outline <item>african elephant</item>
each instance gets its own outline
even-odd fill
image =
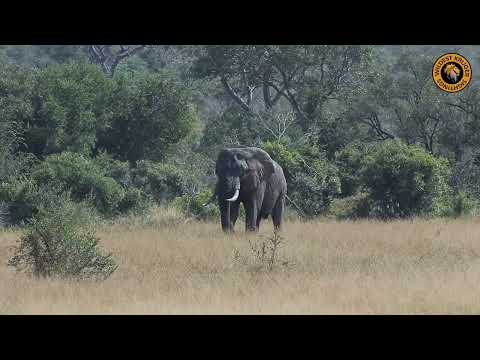
[[[217,178],[215,192],[211,201],[217,196],[221,214],[221,223],[223,231],[228,232],[233,231],[235,223],[238,217],[240,202],[244,206],[246,217],[246,231],[258,231],[261,219],[271,215],[274,227],[278,231],[281,227],[287,189],[287,185],[283,170],[279,164],[272,160],[269,154],[260,148],[252,147],[238,147],[222,149],[217,158],[215,171]]]

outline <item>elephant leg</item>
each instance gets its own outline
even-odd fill
[[[225,201],[220,201],[219,208],[220,206],[221,220],[222,230],[225,232],[229,232],[232,230],[231,221],[230,223],[231,204]]]
[[[282,220],[285,204],[285,197],[281,196],[277,201],[272,211],[272,219],[275,231],[280,231],[281,229],[282,224]]]
[[[256,231],[257,229],[256,225],[258,213],[258,210],[257,205],[255,201],[250,201],[245,204],[245,212],[246,220],[245,218],[246,231]]]
[[[261,211],[264,198],[265,185],[259,188],[257,192],[252,196],[251,200],[246,203],[246,231],[258,231],[258,227],[260,222]]]
[[[256,226],[257,232],[259,229],[259,228],[261,220],[262,217],[260,213],[257,215]]]
[[[239,201],[235,201],[237,202],[231,203],[230,214],[230,221],[231,229],[233,232],[235,224],[238,218],[240,206],[240,202]]]

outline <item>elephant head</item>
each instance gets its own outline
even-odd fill
[[[236,148],[229,148],[221,150],[217,159],[215,172],[217,176],[217,182],[215,192],[215,196],[217,196],[221,210],[222,229],[227,230],[231,230],[230,217],[230,203],[235,202],[240,199],[245,198],[254,192],[262,181],[270,176],[275,170],[273,161],[269,155],[264,150],[253,147],[238,147]]]

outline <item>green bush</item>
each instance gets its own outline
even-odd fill
[[[220,211],[216,201],[212,202],[209,206],[203,206],[211,197],[213,193],[209,189],[196,195],[187,195],[180,197],[175,200],[175,205],[181,210],[183,214],[193,217],[199,220],[216,220],[220,219]]]
[[[479,204],[477,200],[470,194],[464,191],[460,191],[452,197],[452,202],[451,209],[448,215],[456,217],[468,215],[472,215]]]
[[[131,187],[126,189],[125,194],[123,198],[118,205],[118,208],[121,214],[131,212],[137,214],[142,214],[150,207],[151,203],[146,195],[142,190],[135,188]]]
[[[46,188],[40,188],[32,179],[24,178],[19,178],[10,182],[2,183],[0,187],[0,198],[7,208],[8,218],[7,223],[11,225],[21,225],[38,213],[42,208],[46,208],[58,202],[58,197],[56,193]]]
[[[270,154],[270,156],[282,166],[287,181],[289,197],[301,208],[303,215],[310,217],[317,216],[327,211],[332,201],[340,192],[340,181],[337,168],[325,158],[325,154],[313,145],[306,144],[296,149],[290,149],[286,145],[281,143],[269,141],[262,143],[261,147]]]
[[[104,150],[121,160],[128,161],[132,164],[143,159],[158,161],[163,160],[171,147],[190,134],[194,126],[198,122],[196,110],[190,95],[185,87],[160,73],[141,73],[134,77],[124,76],[116,76],[114,80],[114,87],[105,101],[108,105],[108,127],[99,130],[96,146],[97,150]]]
[[[341,184],[341,197],[351,197],[361,190],[362,184],[361,172],[364,160],[367,154],[368,154],[372,151],[372,147],[367,144],[350,144],[335,153],[335,160]]]
[[[108,97],[112,90],[112,80],[102,72],[99,67],[88,63],[69,62],[64,64],[52,64],[38,71],[35,77],[34,95],[33,99],[34,109],[32,117],[25,122],[27,129],[25,136],[28,151],[42,158],[50,154],[68,151],[90,154],[95,145],[97,132],[106,126],[111,107]]]
[[[60,190],[46,186],[39,186],[32,178],[18,178],[11,182],[0,184],[0,200],[4,205],[6,214],[3,220],[10,225],[23,225],[35,216],[43,214],[49,211],[53,208],[60,206],[68,192],[63,192]],[[98,216],[96,209],[90,209],[92,219]],[[84,202],[89,203],[91,199],[87,198]]]
[[[193,187],[197,185],[194,177],[186,172],[171,164],[158,163],[146,160],[137,162],[136,168],[132,169],[132,174],[133,184],[147,194],[157,203],[168,202],[177,197],[192,193]]]
[[[68,198],[64,198],[62,202],[56,207],[50,208],[48,212],[33,218],[15,249],[14,255],[9,261],[9,265],[14,267],[19,271],[24,271],[39,277],[50,277],[55,276],[69,278],[84,278],[105,279],[113,273],[117,267],[110,254],[104,256],[98,246],[98,240],[93,233],[83,221],[87,210],[72,202]]]
[[[50,187],[62,192],[69,191],[73,199],[77,201],[82,201],[91,198],[98,210],[103,214],[107,216],[112,216],[120,212],[119,205],[125,195],[125,189],[113,179],[106,176],[104,170],[99,167],[90,159],[80,154],[65,152],[64,153],[51,155],[48,157],[32,172],[31,177],[37,184]]]
[[[266,141],[261,144],[261,148],[265,150],[282,168],[284,172],[289,187],[295,175],[303,171],[303,166],[301,154],[297,150],[288,148],[285,144],[277,142],[270,141]]]
[[[369,217],[372,212],[372,205],[369,200],[368,193],[362,193],[362,192],[347,197],[334,199],[331,204],[329,210],[329,214],[336,218],[341,220],[350,219],[356,219]]]
[[[112,155],[105,152],[101,152],[93,159],[93,163],[99,168],[103,170],[102,171],[105,176],[113,178],[116,182],[126,187],[132,185],[131,179],[131,175],[130,166],[128,162],[114,159]]]
[[[400,218],[421,215],[439,215],[445,213],[449,207],[450,193],[448,182],[450,171],[448,160],[441,158],[437,158],[420,147],[415,145],[409,145],[397,140],[388,140],[378,144],[372,152],[365,157],[362,167],[361,181],[368,192],[373,206],[378,208],[379,216],[385,218]]]

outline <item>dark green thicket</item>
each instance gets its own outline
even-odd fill
[[[0,48],[0,225],[18,225],[40,215],[64,196],[77,203],[88,202],[104,219],[131,212],[141,212],[154,204],[174,203],[187,215],[201,219],[217,219],[217,206],[201,207],[215,184],[214,163],[220,147],[242,145],[263,147],[283,167],[287,180],[289,197],[300,209],[298,213],[309,218],[326,215],[342,218],[378,217],[387,219],[420,216],[458,216],[475,214],[480,200],[480,87],[476,79],[461,93],[448,94],[439,90],[431,79],[431,66],[440,54],[452,50],[438,46],[279,45],[149,46],[121,60],[111,75],[91,53],[88,45],[4,46]],[[471,60],[474,74],[478,70],[479,46],[462,46],[459,50]],[[106,45],[105,55],[121,51],[120,45]]]

